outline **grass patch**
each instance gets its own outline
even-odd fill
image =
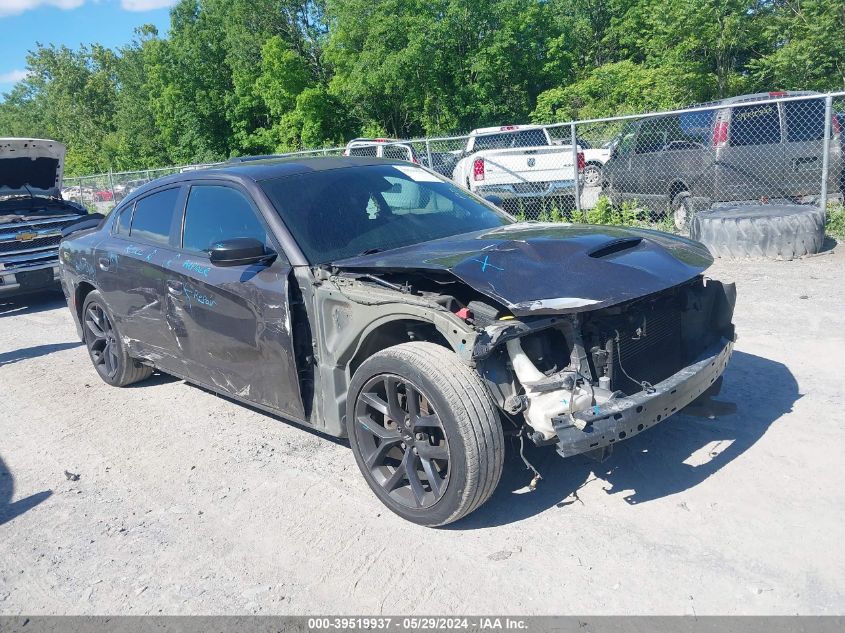
[[[582,212],[584,222],[591,224],[625,226],[654,229],[669,232],[675,232],[672,218],[667,214],[660,218],[654,218],[651,212],[639,206],[636,200],[623,202],[621,206],[614,207],[607,196],[600,196],[594,208]]]
[[[832,202],[828,204],[826,218],[826,225],[825,229],[827,235],[840,240],[845,240],[845,207],[842,203],[836,202]]]
[[[614,207],[607,196],[600,196],[593,208],[583,210],[579,213],[568,205],[561,206],[555,199],[543,200],[539,206],[529,206],[522,200],[518,200],[511,206],[505,208],[519,221],[533,220],[541,222],[570,222],[600,225],[625,226],[659,230],[672,233],[676,232],[671,216],[665,215],[661,218],[655,218],[651,212],[640,206],[636,200],[623,202],[620,207]]]

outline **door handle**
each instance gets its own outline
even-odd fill
[[[108,271],[110,266],[110,259],[106,257],[99,257],[98,260],[99,267],[104,271]]]
[[[168,290],[171,294],[176,295],[180,295],[184,292],[184,287],[183,283],[178,281],[168,280],[167,283]]]

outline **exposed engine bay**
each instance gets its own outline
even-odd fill
[[[654,393],[656,385],[678,373],[724,339],[733,340],[732,317],[735,289],[716,281],[699,279],[651,296],[603,309],[544,320],[539,329],[514,338],[507,325],[487,325],[482,336],[505,342],[504,349],[497,347],[478,360],[479,371],[508,414],[522,413],[534,432],[532,438],[538,444],[554,439],[561,420],[567,420],[582,431],[588,423],[574,414],[587,410],[600,411],[609,404],[640,393]]]

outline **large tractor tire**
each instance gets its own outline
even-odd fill
[[[701,211],[692,218],[690,226],[690,237],[706,245],[714,257],[735,258],[764,258],[788,260],[817,253],[821,250],[824,241],[825,227],[825,213],[821,208],[805,205],[740,205]]]

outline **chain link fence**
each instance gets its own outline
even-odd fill
[[[426,166],[476,193],[495,201],[520,219],[656,225],[664,229],[685,231],[693,214],[714,206],[737,203],[772,204],[783,202],[818,205],[838,213],[842,212],[845,93],[772,92],[736,97],[681,110],[544,125],[508,125],[480,130],[468,135],[415,139],[357,139],[345,147],[319,148],[279,156],[313,156],[362,155],[408,160]],[[66,178],[62,195],[80,202],[90,209],[105,212],[139,186],[164,175],[214,166],[205,164]],[[231,159],[242,163],[256,157]]]

